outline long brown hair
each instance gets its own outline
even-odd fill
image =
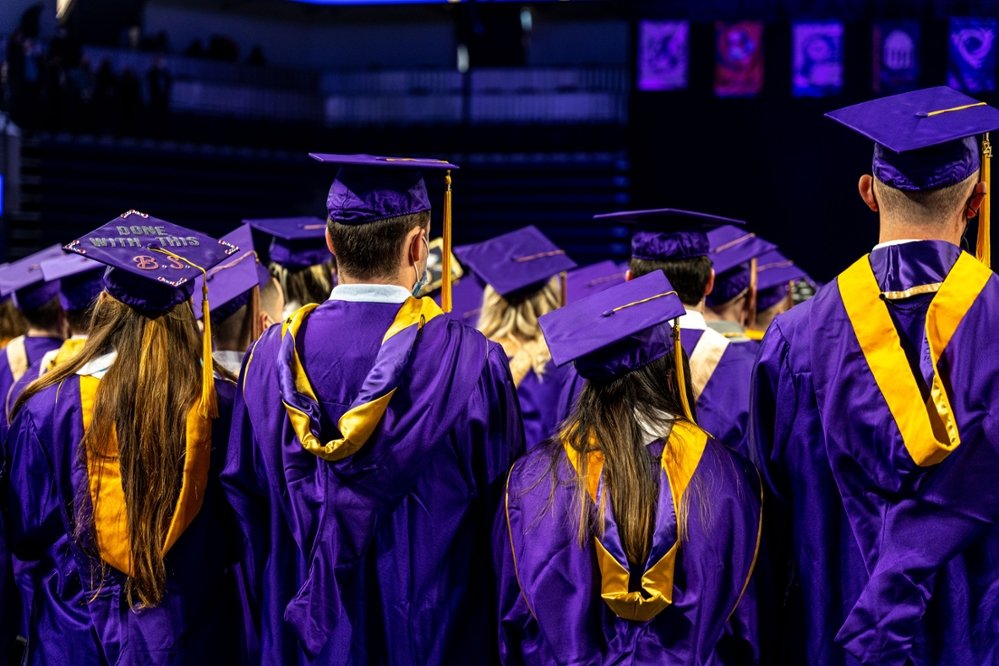
[[[530,292],[504,297],[487,285],[484,291],[482,309],[477,327],[485,336],[501,345],[509,358],[511,371],[515,384],[519,385],[529,370],[534,370],[536,374],[541,375],[551,356],[542,334],[538,321],[541,316],[557,309],[561,304],[561,293],[560,278],[555,276],[539,289]]]
[[[648,557],[655,525],[661,461],[648,453],[649,432],[666,439],[674,419],[684,419],[673,354],[670,353],[648,365],[606,382],[587,381],[570,415],[562,425],[560,439],[580,454],[576,486],[579,541],[584,544],[594,534],[602,534],[604,507],[599,506],[595,517],[591,509],[586,483],[590,453],[599,452],[603,455],[603,481],[609,492],[623,548],[631,564],[643,565]],[[662,456],[678,456],[668,442]],[[690,404],[694,403],[689,379],[685,386]],[[553,450],[553,460],[560,460],[561,450]]]
[[[25,334],[28,328],[28,322],[13,303],[13,299],[9,298],[0,303],[0,341],[4,344],[17,336]]]
[[[302,269],[292,270],[272,262],[269,267],[271,274],[278,279],[284,292],[286,301],[286,310],[295,310],[309,303],[321,303],[328,299],[333,288],[336,266],[332,257],[329,261]]]
[[[113,432],[117,438],[133,570],[124,587],[130,605],[154,606],[164,598],[167,575],[162,548],[181,488],[186,448],[186,427],[188,412],[200,397],[202,377],[200,365],[202,341],[189,303],[182,303],[154,319],[142,314],[104,292],[94,307],[91,332],[80,354],[29,385],[15,403],[13,413],[41,389],[61,383],[97,356],[116,350],[118,355],[97,388],[92,423],[83,436],[81,454],[105,455]],[[96,542],[89,498],[85,489],[76,501],[74,537],[78,543]]]

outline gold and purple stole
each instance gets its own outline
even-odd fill
[[[406,370],[420,331],[427,322],[444,313],[430,298],[418,298],[409,297],[400,307],[392,323],[384,335],[373,366],[348,410],[337,420],[340,437],[324,443],[320,437],[320,409],[317,397],[301,362],[296,345],[296,334],[317,304],[306,305],[287,319],[283,325],[278,367],[278,377],[282,400],[294,432],[304,449],[325,460],[337,461],[356,453],[373,435],[386,411],[402,375]]]
[[[963,251],[942,283],[916,287],[903,294],[885,296],[897,298],[936,291],[927,311],[925,330],[933,372],[928,401],[924,398],[911,368],[867,255],[860,259],[838,277],[839,293],[867,364],[900,432],[908,454],[918,466],[937,465],[954,451],[961,442],[959,427],[938,368],[939,361],[956,330],[992,275],[988,268]]]
[[[87,337],[73,337],[65,340],[55,354],[52,355],[46,366],[41,369],[40,376],[50,371],[55,367],[76,357],[83,348],[87,341]]]
[[[662,455],[660,487],[651,547],[640,582],[640,589],[633,589],[631,570],[618,532],[611,500],[602,479],[603,454],[599,451],[588,453],[586,486],[588,494],[603,517],[603,534],[593,539],[601,578],[601,597],[614,613],[624,619],[645,622],[650,620],[672,604],[674,572],[679,545],[683,537],[683,520],[679,518],[683,497],[702,457],[707,441],[707,434],[692,423],[676,420]],[[565,452],[574,469],[579,473],[579,454],[573,447],[565,445]]]
[[[110,441],[103,452],[94,451],[87,447],[86,456],[89,489],[98,550],[102,560],[121,572],[132,575],[131,547],[116,435],[112,427]],[[181,487],[162,548],[164,555],[169,551],[200,511],[207,487],[211,453],[212,421],[201,415],[196,404],[188,413],[186,431],[186,446]],[[92,376],[79,376],[82,421],[85,433],[90,428],[100,379]]]

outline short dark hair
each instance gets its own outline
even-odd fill
[[[33,309],[24,309],[22,312],[30,327],[40,329],[51,329],[57,326],[63,311],[59,298],[56,296],[37,308]]]
[[[405,236],[415,227],[428,227],[430,223],[430,212],[426,211],[358,225],[348,225],[329,221],[328,226],[332,243],[336,251],[336,260],[338,269],[360,279],[387,278],[395,275]]]
[[[706,256],[693,258],[661,261],[654,261],[632,258],[629,265],[632,275],[638,277],[660,270],[664,273],[682,302],[686,305],[697,305],[705,296],[705,292],[711,275],[712,261]]]
[[[66,310],[66,317],[72,334],[88,334],[92,315],[92,307],[89,306],[81,309],[71,310]]]

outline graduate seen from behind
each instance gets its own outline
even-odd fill
[[[328,298],[331,290],[336,283],[336,263],[326,247],[326,221],[317,217],[291,217],[287,218],[264,218],[243,220],[253,229],[254,245],[260,258],[278,282],[284,302],[285,316],[310,303],[321,303]]]
[[[686,310],[664,275],[657,271],[570,305],[540,319],[555,363],[573,363],[586,384],[557,439],[528,453],[513,466],[494,536],[494,549],[500,574],[500,636],[502,661],[511,664],[710,664],[730,661],[734,645],[724,643],[725,627],[749,582],[758,547],[761,522],[761,489],[758,475],[748,461],[710,437],[695,424],[692,392],[675,322]]]
[[[241,563],[260,662],[267,664],[346,663],[449,664],[488,659],[495,651],[495,577],[490,567],[489,532],[506,471],[524,446],[516,393],[503,349],[470,327],[446,317],[431,298],[417,298],[426,280],[431,206],[421,171],[450,174],[453,165],[440,161],[322,154],[313,156],[325,163],[340,165],[328,197],[328,243],[338,262],[340,282],[322,304],[302,307],[279,327],[271,327],[251,349],[243,368],[224,480],[230,500],[240,520],[247,544]]]
[[[558,428],[557,405],[565,371],[554,366],[538,322],[540,317],[559,308],[564,302],[565,285],[564,272],[577,266],[562,250],[557,247],[536,227],[530,226],[481,243],[456,248],[456,253],[463,263],[486,283],[477,328],[488,338],[502,345],[510,361],[511,372],[518,392],[525,432],[526,446],[530,448],[553,436]]]
[[[236,247],[132,210],[66,247],[108,266],[102,294],[97,298],[89,337],[79,354],[28,386],[14,405],[10,432],[4,444],[3,496],[8,544],[20,572],[18,585],[27,618],[27,664],[171,664],[231,662],[238,653],[238,612],[230,603],[236,591],[229,569],[234,525],[218,480],[227,442],[233,385],[215,378],[207,335],[199,334],[189,302],[195,277],[235,251]]]
[[[750,343],[747,347],[755,354],[756,346],[747,335],[747,328],[755,323],[758,292],[758,273],[759,257],[766,252],[776,250],[776,246],[762,239],[741,226],[727,225],[708,231],[707,235],[710,246],[710,258],[715,275],[713,286],[710,293],[705,297],[704,317],[708,327],[722,334],[731,342],[738,344]]]
[[[841,664],[991,664],[999,662],[999,633],[996,628],[999,581],[994,564],[999,560],[999,410],[999,282],[988,266],[988,132],[999,129],[999,111],[949,88],[937,87],[884,98],[834,111],[830,117],[875,142],[872,172],[859,178],[860,197],[878,217],[879,243],[808,301],[775,318],[762,341],[754,383],[753,443],[756,459],[770,493],[765,536],[773,579],[770,616],[774,642],[770,662]],[[979,213],[978,259],[960,250],[968,220]]]

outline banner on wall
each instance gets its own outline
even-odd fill
[[[920,61],[919,57],[921,40],[920,24],[915,21],[884,21],[873,24],[873,87],[875,93],[893,94],[912,90],[918,87],[920,75]]]
[[[841,91],[843,84],[843,46],[844,28],[842,23],[829,21],[794,23],[792,31],[793,55],[792,90],[795,97],[819,97],[837,94]]]
[[[644,20],[639,22],[638,51],[638,67],[637,86],[640,91],[662,91],[683,89],[687,87],[689,63],[689,21],[654,21]]]
[[[714,87],[716,95],[720,97],[754,96],[761,92],[764,79],[763,38],[763,23],[759,21],[743,21],[735,23],[716,22],[715,27],[715,43],[716,61]]]
[[[993,18],[955,18],[950,19],[949,47],[948,85],[962,91],[971,93],[996,90],[996,47],[997,21]]]

